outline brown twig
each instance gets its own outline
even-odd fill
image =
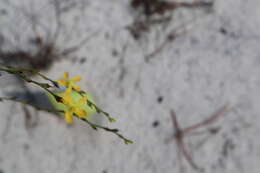
[[[212,6],[213,3],[211,2],[200,1],[186,2],[171,2],[160,0],[132,0],[131,2],[131,6],[134,8],[139,8],[139,7],[143,8],[143,13],[148,17],[149,17],[156,14],[162,15],[168,11],[172,11],[176,9],[177,8],[195,8],[204,7],[208,7]]]
[[[225,113],[229,110],[229,106],[230,105],[226,104],[214,113],[213,112],[212,116],[204,120],[203,121],[193,125],[184,129],[183,128],[183,133],[189,133],[189,132],[201,127],[201,126],[208,125],[212,124],[213,123],[219,118],[225,115]]]
[[[81,37],[77,44],[72,46],[63,48],[59,48],[57,43],[61,36],[65,37],[61,34],[63,25],[61,8],[59,0],[53,0],[51,7],[53,7],[55,22],[56,26],[53,32],[50,26],[43,30],[46,32],[41,34],[40,35],[37,29],[39,26],[42,30],[44,26],[40,25],[40,22],[37,13],[33,12],[35,11],[32,7],[28,10],[26,10],[20,6],[14,5],[8,2],[8,4],[18,12],[20,12],[29,23],[32,29],[33,37],[29,38],[29,42],[34,50],[22,50],[19,44],[14,50],[10,51],[5,51],[0,49],[0,60],[2,63],[14,66],[28,68],[36,69],[40,71],[44,70],[48,70],[53,64],[55,62],[63,59],[67,59],[71,54],[76,52],[84,46],[88,41],[99,33],[99,31],[96,31],[92,34],[86,37]],[[71,33],[65,35],[67,37],[71,35]],[[13,35],[17,34],[14,31]],[[18,33],[20,37],[21,34]],[[75,28],[77,25],[74,25]]]
[[[195,0],[191,2],[173,2],[162,0],[131,0],[131,7],[134,9],[139,11],[139,15],[135,19],[133,23],[129,26],[127,28],[135,40],[139,40],[144,33],[148,33],[152,27],[164,24],[169,24],[172,19],[172,14],[176,9],[181,8],[187,8],[191,9],[204,8],[212,7],[214,1],[208,2],[201,0]],[[194,18],[185,24],[178,27],[169,32],[164,39],[152,52],[148,53],[145,57],[145,61],[148,62],[159,54],[166,46],[174,41],[177,37],[186,33],[187,31],[185,25],[189,24],[194,22]]]
[[[176,114],[172,109],[170,112],[172,120],[173,125],[175,132],[173,136],[179,149],[180,150],[187,161],[191,166],[194,169],[198,171],[200,171],[203,169],[197,165],[193,159],[190,152],[188,150],[186,146],[183,138],[188,134],[204,126],[209,125],[213,123],[225,114],[229,109],[229,105],[227,104],[226,104],[217,111],[210,117],[196,124],[189,126],[191,127],[184,128],[182,129],[179,124],[177,118]]]

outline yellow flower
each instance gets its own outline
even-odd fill
[[[75,82],[79,82],[81,79],[81,77],[79,76],[77,76],[73,78],[69,79],[69,74],[68,72],[64,72],[63,79],[61,79],[57,81],[59,85],[64,86],[69,88],[70,87],[71,87],[77,91],[80,91],[81,90],[79,86],[74,84]]]
[[[79,118],[84,118],[88,117],[88,116],[87,112],[81,107],[85,105],[87,101],[87,98],[88,97],[84,96],[78,101],[73,100],[71,93],[72,91],[72,87],[68,87],[70,88],[67,88],[64,94],[62,94],[62,101],[68,108],[65,112],[65,121],[69,124],[73,123],[73,116],[74,112]]]

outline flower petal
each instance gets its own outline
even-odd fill
[[[76,91],[80,91],[81,89],[78,85],[72,84],[71,83],[72,89],[73,87]]]
[[[71,95],[71,93],[72,91],[70,86],[69,88],[67,88],[64,94],[65,97],[70,97]]]
[[[81,78],[80,76],[76,76],[70,79],[70,80],[74,82],[78,82],[82,79]]]
[[[69,105],[73,103],[72,99],[72,95],[71,94],[72,90],[70,86],[69,88],[67,88],[65,92],[62,96],[63,102],[64,104]]]
[[[62,79],[57,81],[59,85],[64,86],[66,86],[66,81]]]
[[[69,78],[69,73],[68,72],[64,72],[64,75],[63,76],[65,80]]]
[[[82,118],[86,118],[87,116],[87,114],[85,110],[81,109],[76,109],[75,112],[78,116],[78,117]]]
[[[68,124],[72,124],[73,122],[73,116],[71,111],[69,110],[65,112],[65,120]]]
[[[79,106],[86,104],[87,98],[86,96],[85,96],[81,98],[78,103]]]

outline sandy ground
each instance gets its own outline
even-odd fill
[[[57,47],[62,50],[77,44],[81,40],[94,34],[81,48],[64,59],[53,64],[51,68],[42,72],[53,79],[59,78],[66,70],[73,76],[78,75],[82,76],[81,86],[92,93],[98,104],[116,118],[118,122],[114,124],[107,123],[104,118],[97,118],[97,122],[107,126],[119,128],[123,134],[135,142],[131,145],[125,145],[120,139],[113,135],[102,131],[95,132],[83,122],[77,120],[74,125],[69,127],[64,121],[50,114],[38,112],[37,126],[29,129],[25,127],[25,119],[23,109],[20,104],[8,102],[0,103],[0,173],[87,173],[171,173],[175,172],[240,173],[258,173],[260,169],[260,137],[259,133],[260,91],[260,48],[260,0],[216,0],[212,10],[206,11],[201,9],[191,10],[180,9],[174,13],[173,20],[166,26],[151,29],[150,33],[145,35],[138,41],[132,37],[126,27],[131,25],[137,12],[130,8],[128,0],[60,0],[60,6],[63,10],[61,17],[62,28],[56,42]],[[52,1],[12,0],[0,0],[0,45],[2,49],[14,51],[18,49],[34,51],[27,41],[34,36],[32,20],[37,21],[35,25],[40,36],[45,39],[53,39],[53,33],[56,26],[54,5]],[[201,167],[204,171],[197,171],[192,168],[183,157],[178,157],[178,149],[173,139],[169,141],[174,132],[169,111],[174,108],[181,126],[187,127],[208,117],[215,111],[226,103],[230,104],[231,110],[223,117],[209,127],[219,128],[218,134],[212,135],[206,133],[185,138],[187,146],[196,164]],[[166,45],[162,51],[148,61],[144,58],[161,44],[169,32],[183,24],[181,31],[185,31],[172,42]],[[11,77],[3,76],[0,79],[2,96],[12,92],[20,92],[24,89],[19,82]],[[31,91],[38,92],[43,92],[32,86]],[[157,121],[158,126],[152,125]]]

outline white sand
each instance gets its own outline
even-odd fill
[[[75,2],[75,7],[64,13],[61,19],[64,25],[57,42],[58,46],[62,49],[72,46],[98,30],[97,35],[88,41],[82,49],[69,57],[76,58],[76,62],[65,60],[58,62],[45,74],[55,79],[62,75],[64,71],[70,72],[72,76],[80,75],[84,78],[80,85],[85,89],[92,92],[100,106],[111,114],[119,121],[115,124],[108,124],[105,119],[97,120],[101,124],[119,128],[123,134],[134,141],[133,145],[124,145],[122,141],[114,135],[101,131],[95,132],[83,122],[77,121],[72,127],[68,127],[64,122],[49,114],[40,112],[38,124],[34,129],[26,129],[21,105],[12,103],[0,103],[0,170],[5,173],[110,173],[168,173],[179,172],[181,163],[178,159],[174,142],[164,143],[173,133],[169,110],[174,109],[177,114],[180,124],[186,127],[207,117],[221,106],[229,102],[233,109],[211,127],[220,127],[220,132],[211,137],[202,144],[207,135],[189,137],[186,141],[196,163],[208,173],[259,173],[260,167],[260,137],[259,133],[260,91],[260,31],[260,0],[216,0],[213,13],[206,13],[201,10],[179,10],[177,16],[165,30],[159,29],[154,29],[140,41],[135,41],[125,28],[133,21],[134,12],[129,8],[128,1],[116,0],[98,0],[94,1],[78,0],[65,0],[60,4],[64,7]],[[27,41],[32,35],[30,21],[23,14],[33,8],[42,26],[39,33],[46,37],[45,27],[52,31],[55,27],[54,10],[47,1],[17,0],[10,1],[11,5],[2,0],[0,4],[0,31],[12,44],[6,41],[1,46],[11,49],[16,46],[29,49]],[[143,57],[156,48],[171,29],[192,19],[197,20],[187,25],[187,32],[168,45],[147,64]],[[183,158],[183,165],[187,172],[195,172]],[[159,126],[153,129],[152,125],[155,120],[159,121]],[[16,34],[21,36],[20,42],[13,40]],[[122,62],[122,49],[128,45]],[[86,63],[80,64],[78,60],[86,57]],[[113,50],[119,51],[119,55],[115,57],[112,54]],[[223,28],[228,32],[222,35],[219,28]],[[162,103],[156,102],[159,96],[163,97]],[[120,80],[121,71],[125,71],[125,76]],[[6,88],[1,87],[1,93],[5,94]],[[0,78],[1,86],[6,82]],[[19,85],[13,83],[8,86],[15,85],[19,89]]]

